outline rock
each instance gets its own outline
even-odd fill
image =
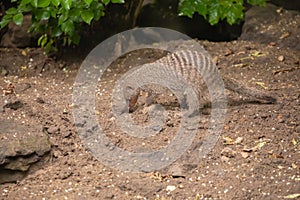
[[[277,58],[279,60],[277,61],[283,62],[285,59],[285,57],[281,55]]]
[[[18,123],[14,121],[0,120],[0,184],[10,182],[15,182],[20,180],[28,174],[39,168],[41,164],[47,160],[51,147],[48,137],[45,133],[43,133],[41,128],[37,127],[31,127]]]
[[[167,193],[168,192],[171,192],[175,190],[176,188],[176,186],[172,185],[168,185],[166,188]]]
[[[276,11],[277,7],[271,4],[267,4],[266,7],[263,7],[255,6],[248,10],[245,14],[245,22],[242,29],[242,35],[241,33],[240,39],[245,40],[253,40],[257,37],[261,37],[259,41],[265,41],[263,42],[269,43],[273,41],[273,40],[262,33],[261,34],[262,26],[264,25],[271,24],[278,20],[280,16]]]
[[[274,45],[278,47],[286,47],[291,48],[295,50],[300,50],[300,45],[296,42],[298,38],[297,32],[298,28],[297,24],[299,24],[299,11],[292,11],[284,10],[279,12],[281,8],[271,4],[267,4],[263,7],[255,6],[251,7],[245,14],[245,22],[242,28],[242,33],[239,38],[241,40],[252,41],[256,41],[260,43],[266,43],[264,44]]]
[[[248,158],[249,157],[249,153],[245,152],[240,152],[241,156],[244,158]]]
[[[229,162],[230,159],[229,158],[225,156],[221,156],[221,160],[224,162]]]
[[[3,110],[7,109],[6,108],[14,110],[17,110],[23,107],[24,104],[23,104],[21,100],[14,95],[13,94],[8,96],[5,99],[4,103],[2,107]]]
[[[279,0],[271,0],[272,3],[280,7],[282,7],[286,9],[295,10],[300,10],[300,1],[296,0],[283,0],[285,1]]]
[[[177,177],[185,177],[186,175],[184,172],[183,167],[177,164],[172,164],[174,165],[171,165],[168,171],[168,174],[172,175],[171,176],[176,178]]]

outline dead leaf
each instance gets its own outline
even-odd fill
[[[233,67],[237,67],[241,68],[245,67],[249,65],[248,63],[241,63],[233,65]]]
[[[212,60],[215,65],[219,64],[218,63],[218,58],[219,60],[218,56],[214,56]]]
[[[14,85],[11,83],[9,83],[6,89],[3,89],[3,95],[5,96],[11,94],[15,94]]]
[[[242,137],[238,137],[237,139],[236,137],[235,144],[239,144],[242,143],[243,139]]]
[[[223,144],[228,145],[229,145],[233,144],[233,139],[229,138],[231,137],[223,136]]]
[[[255,151],[262,148],[267,142],[268,141],[260,141],[256,146],[252,147],[252,150]]]
[[[251,55],[251,56],[256,57],[266,56],[266,55],[259,51],[256,51],[256,50],[252,52]]]
[[[273,158],[279,158],[283,159],[284,157],[283,158],[282,154],[270,153],[270,156],[268,157]]]
[[[21,53],[23,56],[27,56],[27,52],[24,50],[22,50]]]
[[[2,76],[6,76],[8,73],[8,71],[4,68],[2,68],[1,74]]]
[[[268,142],[264,141],[261,141],[263,142],[259,142],[256,146],[257,148],[261,148]]]
[[[235,139],[229,138],[231,137],[223,136],[223,144],[227,145],[240,144],[243,140],[243,138],[241,137],[239,137]]]
[[[246,53],[245,51],[239,51],[241,52],[237,52],[236,55],[242,55]]]
[[[279,73],[288,72],[300,69],[300,66],[298,66],[294,67],[288,68],[276,70],[274,71],[273,72],[274,75]]]
[[[291,35],[290,34],[289,32],[286,32],[282,34],[279,39],[283,39]]]
[[[241,58],[240,57],[240,61],[242,61],[248,59],[255,59],[252,57],[259,57],[266,56],[266,54],[256,50],[254,51],[252,51],[249,56]]]
[[[297,142],[295,138],[294,139],[293,137],[292,142],[294,146],[297,145]]]
[[[300,197],[300,193],[294,193],[296,194],[292,194],[282,197],[285,199],[292,199]]]
[[[256,84],[260,86],[266,90],[268,89],[268,87],[264,85],[266,84],[262,82],[256,82]]]
[[[292,163],[292,168],[295,169],[298,167],[296,164]]]
[[[22,71],[23,70],[26,70],[28,68],[25,64],[24,66],[21,66]]]
[[[227,48],[225,53],[224,56],[228,56],[234,53],[233,52],[231,49]]]

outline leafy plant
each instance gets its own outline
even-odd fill
[[[179,5],[179,15],[183,16],[187,16],[192,18],[195,12],[203,16],[211,25],[215,25],[221,20],[227,19],[225,20],[231,25],[238,22],[239,20],[243,19],[244,15],[243,8],[244,0],[180,0]],[[247,3],[254,5],[261,5],[259,6],[265,5],[266,0],[247,0]]]
[[[125,0],[10,0],[18,6],[9,8],[6,12],[0,23],[0,28],[4,28],[11,20],[17,25],[22,25],[24,13],[32,13],[32,23],[30,31],[41,35],[38,40],[38,45],[45,48],[46,53],[57,50],[56,45],[58,41],[61,41],[63,45],[78,44],[80,40],[80,32],[82,29],[82,22],[90,25],[93,20],[97,21],[105,14],[104,11],[105,7],[110,3],[125,3]],[[221,20],[226,19],[228,23],[232,25],[244,17],[243,8],[244,0],[179,0],[179,15],[187,16],[192,18],[195,12],[203,16],[212,25],[216,24]],[[247,0],[247,3],[254,5],[264,5],[266,0]]]
[[[100,0],[102,1],[94,0],[11,0],[12,3],[17,3],[17,7],[12,7],[7,10],[6,11],[5,15],[0,23],[0,28],[4,28],[11,20],[17,25],[22,25],[23,19],[23,15],[27,13],[32,13],[32,24],[30,30],[31,32],[42,34],[38,41],[38,45],[45,48],[46,52],[54,51],[57,50],[55,46],[58,40],[62,40],[63,45],[78,44],[80,40],[81,23],[91,24],[92,20],[99,20],[104,14],[104,8],[110,3],[124,3],[124,0]]]

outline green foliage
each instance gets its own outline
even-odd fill
[[[192,18],[195,12],[203,16],[211,25],[215,25],[221,20],[226,19],[230,25],[236,23],[244,17],[243,8],[244,0],[180,0],[179,7],[179,15],[183,16],[187,16]],[[265,4],[266,0],[247,0],[247,3],[254,5],[259,5],[261,6]]]
[[[63,40],[63,45],[78,44],[80,40],[81,23],[91,24],[92,20],[99,20],[104,14],[104,7],[110,3],[124,3],[124,0],[101,0],[103,1],[95,0],[11,0],[11,2],[16,2],[18,7],[10,7],[6,12],[0,23],[0,28],[4,28],[11,20],[17,25],[22,25],[23,19],[23,15],[27,13],[32,13],[32,24],[30,31],[43,35],[38,39],[38,45],[45,48],[46,52],[50,52],[56,50],[55,45],[59,40]]]
[[[9,8],[6,12],[0,23],[0,28],[4,28],[11,21],[18,25],[22,25],[24,13],[32,13],[32,23],[30,31],[41,35],[38,41],[38,45],[45,48],[46,52],[56,51],[56,45],[58,41],[61,41],[63,45],[78,44],[80,40],[80,32],[82,29],[81,25],[84,23],[90,25],[93,20],[98,20],[105,14],[104,11],[105,7],[110,3],[124,3],[126,0],[10,0],[18,6]],[[192,18],[195,12],[203,16],[212,25],[216,24],[221,20],[226,19],[229,24],[237,23],[244,15],[243,10],[244,0],[179,0],[179,15],[187,16]],[[266,0],[247,0],[247,3],[254,5],[264,5]]]

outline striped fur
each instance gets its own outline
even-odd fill
[[[223,77],[223,81],[219,77],[217,68],[209,57],[201,52],[189,50],[182,50],[170,54],[154,62],[160,64],[165,68],[161,70],[167,71],[176,77],[185,79],[186,82],[192,86],[198,96],[200,102],[206,101],[210,101],[210,95],[219,93],[224,83],[226,89],[232,92],[237,93],[241,95],[247,96],[261,102],[266,103],[275,103],[276,99],[262,91],[252,88],[250,88],[235,80],[231,78],[227,77]],[[130,100],[130,109],[132,110],[133,106],[135,106],[137,99],[138,92],[136,92]],[[208,93],[207,86],[211,88],[209,96]],[[216,93],[214,93],[216,89]]]

